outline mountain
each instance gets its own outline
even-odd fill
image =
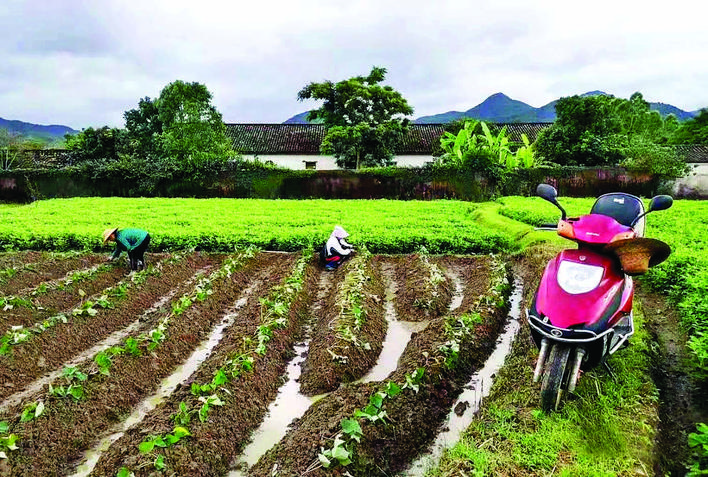
[[[319,117],[317,120],[310,122],[306,120],[307,114],[308,116],[309,111],[295,115],[287,120],[282,124],[310,124],[308,123],[318,124],[324,122]]]
[[[79,132],[67,126],[59,125],[39,125],[16,120],[7,120],[0,117],[0,129],[4,129],[13,134],[18,134],[24,137],[29,138],[43,139],[48,140],[63,139],[65,134],[76,134]]]
[[[512,99],[502,93],[497,93],[490,96],[478,105],[466,111],[451,111],[417,118],[411,122],[421,124],[447,123],[465,117],[474,118],[488,122],[503,123],[518,123],[553,122],[556,118],[555,106],[557,99],[539,108],[535,108],[521,101]],[[659,111],[662,116],[673,114],[681,121],[695,117],[699,111],[688,112],[674,106],[663,103],[650,103],[650,109]],[[285,123],[306,124],[306,118],[307,112],[289,118]],[[606,95],[607,93],[596,90],[582,94],[581,96],[587,96]]]

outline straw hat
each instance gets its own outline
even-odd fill
[[[604,247],[605,251],[613,252],[619,259],[624,272],[630,275],[634,275],[646,273],[648,269],[664,261],[670,255],[671,251],[670,247],[665,243],[659,240],[647,238],[632,238],[613,242]]]
[[[106,229],[103,233],[103,243],[105,244],[108,240],[109,237],[119,229],[117,228],[108,228],[110,229]]]

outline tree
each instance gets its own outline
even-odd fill
[[[114,161],[118,159],[118,155],[121,150],[124,136],[124,131],[117,128],[111,128],[106,126],[96,129],[90,127],[83,130],[79,133],[75,135],[66,135],[66,149],[72,152],[72,157],[75,163],[82,163],[88,161]]]
[[[181,166],[199,166],[211,161],[222,161],[232,156],[231,142],[227,136],[222,116],[211,103],[212,95],[204,85],[196,82],[188,83],[178,80],[164,87],[159,97],[153,101],[148,97],[141,99],[137,108],[125,112],[127,139],[131,152],[146,158],[156,158],[162,161],[170,160]]]
[[[535,149],[538,155],[547,161],[561,165],[580,166],[597,166],[617,164],[622,158],[614,142],[615,136],[621,131],[621,125],[618,117],[614,110],[613,97],[602,95],[585,97],[576,95],[559,99],[556,105],[557,120],[552,125],[541,132],[535,144]]]
[[[307,118],[309,122],[321,120],[328,129],[320,150],[324,154],[334,154],[338,167],[349,168],[359,168],[363,166],[384,166],[392,164],[394,149],[405,131],[409,121],[403,117],[413,115],[413,110],[402,95],[389,86],[382,86],[387,70],[380,67],[373,67],[368,77],[358,76],[336,83],[329,81],[308,84],[298,94],[298,100],[314,99],[325,101],[320,108],[310,111]]]
[[[562,165],[585,166],[621,166],[634,171],[648,173],[660,180],[668,180],[683,176],[687,170],[686,164],[672,148],[664,146],[677,127],[677,120],[672,114],[663,119],[658,112],[650,110],[649,103],[645,101],[640,93],[635,92],[629,100],[606,95],[584,97],[578,96],[561,98],[556,105],[557,119],[553,125],[540,133],[535,145],[536,152],[545,160]]]
[[[684,122],[677,128],[671,139],[671,143],[676,144],[701,144],[708,145],[708,107],[700,110],[699,114],[695,117]]]
[[[150,157],[155,158],[160,156],[160,138],[163,131],[163,127],[156,104],[148,96],[139,100],[138,108],[129,110],[124,113],[124,118],[126,122],[126,131],[127,147],[129,152],[144,157]]]
[[[221,115],[211,103],[212,95],[204,85],[195,82],[187,83],[178,80],[165,86],[156,102],[159,120],[162,124],[162,132],[159,136],[163,152],[169,157],[174,158],[180,162],[196,165],[212,160],[225,160],[233,154],[231,143],[226,134],[226,129]]]

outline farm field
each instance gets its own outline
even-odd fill
[[[4,286],[19,290],[13,302],[0,316],[5,334],[0,358],[3,386],[0,390],[0,422],[5,422],[2,436],[14,436],[0,463],[0,475],[152,475],[158,470],[177,475],[226,475],[240,467],[235,460],[265,415],[281,384],[281,379],[297,340],[310,339],[309,352],[302,367],[303,393],[319,397],[282,442],[251,468],[248,475],[270,475],[274,465],[286,475],[327,475],[319,457],[327,454],[336,468],[343,449],[357,450],[358,463],[350,468],[359,475],[399,471],[431,440],[472,369],[481,365],[504,322],[510,272],[502,262],[490,257],[373,256],[364,249],[336,272],[321,271],[313,254],[271,253],[248,249],[230,254],[174,253],[155,255],[146,271],[128,273],[112,263],[104,272],[88,267],[94,255],[56,258],[77,267],[61,278],[49,267],[29,278],[23,273],[37,256],[25,253],[5,254],[2,258],[20,269]],[[390,315],[409,310],[397,319],[425,323],[381,379],[341,386],[362,379],[377,361]],[[332,445],[341,420],[356,422],[357,410],[368,413],[354,437],[339,448]],[[100,455],[89,474],[87,466],[75,467],[100,439],[114,433],[120,434]],[[135,409],[160,400],[128,429],[120,431]],[[410,419],[422,405],[428,410],[426,420]],[[84,280],[71,279],[86,270],[95,270]],[[176,381],[169,392],[162,389],[170,378]],[[396,440],[392,438],[390,422],[396,422]],[[193,367],[189,373],[177,371],[180,366]]]
[[[327,475],[419,475],[406,470],[432,443],[450,415],[466,412],[454,406],[472,375],[483,366],[508,322],[509,299],[514,280],[528,298],[546,257],[562,243],[552,233],[534,232],[530,224],[557,219],[554,207],[534,198],[505,198],[496,203],[359,201],[263,201],[259,206],[263,224],[238,225],[250,212],[248,201],[225,201],[217,206],[193,199],[165,216],[168,203],[145,201],[145,225],[157,237],[146,270],[129,274],[123,262],[105,262],[109,248],[100,248],[100,231],[125,217],[131,202],[103,208],[101,203],[81,202],[84,215],[58,200],[36,205],[31,219],[16,212],[24,207],[0,208],[3,224],[13,222],[14,228],[0,226],[0,275],[0,453],[0,476],[59,475],[81,476],[202,475],[254,476]],[[561,446],[553,459],[515,463],[511,474],[546,475],[554,468],[574,469],[575,461],[587,459],[607,475],[638,475],[655,464],[653,427],[657,426],[656,389],[645,383],[616,392],[627,401],[614,409],[617,415],[634,417],[629,430],[643,437],[620,455],[631,464],[606,464]],[[325,272],[318,267],[313,247],[326,238],[333,223],[342,223],[351,233],[359,253],[336,272]],[[649,216],[646,234],[670,242],[680,260],[684,245],[672,242],[671,230],[682,220],[668,213],[703,211],[679,200],[674,209]],[[684,269],[669,262],[644,280],[647,287],[660,288]],[[512,405],[520,422],[543,423],[530,418],[538,396],[532,393]],[[612,375],[595,373],[579,391],[582,401],[613,381]],[[533,388],[527,373],[532,370],[533,351],[521,351],[522,366],[511,386]],[[185,226],[170,222],[198,210],[194,218],[216,206],[219,212]],[[263,430],[272,415],[295,408],[275,433]],[[499,419],[499,391],[494,391],[481,417]],[[571,215],[585,212],[591,200],[562,201]],[[398,327],[398,351],[391,355],[390,336]],[[314,223],[300,227],[295,218],[307,212]],[[53,217],[52,227],[45,228],[39,217]],[[218,240],[210,236],[217,223],[221,234]],[[549,449],[526,448],[544,457]],[[295,395],[285,389],[295,382]]]

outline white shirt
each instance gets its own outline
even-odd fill
[[[353,247],[344,240],[346,239],[339,239],[332,233],[326,243],[325,247],[326,255],[329,256],[333,255],[332,250],[336,253],[345,256],[351,254]]]

